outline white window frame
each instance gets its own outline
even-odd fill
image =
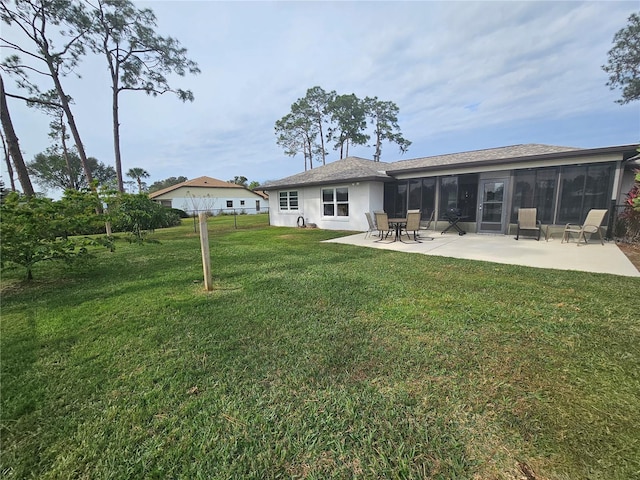
[[[349,189],[346,185],[341,187],[323,187],[321,190],[321,206],[322,216],[326,218],[348,219],[350,215],[349,200]],[[347,200],[338,200],[338,191],[340,190],[342,194],[346,193]],[[328,206],[332,206],[333,214],[327,214],[325,207]],[[325,192],[331,192],[331,200],[325,200]],[[346,206],[346,215],[340,215],[341,207],[342,207]]]
[[[294,190],[290,191],[280,191],[278,194],[279,210],[283,212],[292,211],[299,211],[299,200],[300,196],[298,190]]]

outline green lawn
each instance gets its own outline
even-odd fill
[[[341,233],[320,230],[268,227],[266,215],[237,217],[213,218],[209,225],[215,291],[204,293],[198,237],[190,220],[181,227],[155,232],[160,244],[132,245],[119,241],[115,254],[99,250],[94,261],[73,267],[51,264],[37,266],[33,283],[22,283],[20,270],[2,274],[1,374],[1,475],[6,478],[64,479],[195,478],[266,478],[621,479],[640,478],[640,330],[638,304],[640,280],[616,276],[546,270],[401,253],[319,242]]]

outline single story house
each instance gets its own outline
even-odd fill
[[[148,197],[154,201],[168,207],[180,209],[192,215],[201,212],[208,212],[213,214],[228,213],[241,213],[254,214],[268,211],[268,201],[265,197],[255,193],[243,186],[209,177],[203,176],[180,183],[152,193]]]
[[[323,229],[365,231],[369,228],[364,212],[385,211],[392,217],[404,217],[408,209],[421,209],[423,219],[428,219],[433,212],[436,230],[449,225],[444,214],[455,208],[462,217],[460,225],[468,232],[481,233],[508,234],[516,222],[518,208],[537,207],[539,220],[546,225],[562,227],[567,223],[581,223],[591,208],[608,208],[612,219],[616,205],[622,205],[633,183],[633,170],[638,167],[637,144],[585,149],[535,144],[519,145],[405,160],[388,163],[350,157],[260,186],[269,193],[270,224],[277,226],[293,226],[312,223]]]

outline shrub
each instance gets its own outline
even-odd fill
[[[616,226],[616,236],[622,238],[627,242],[632,243],[636,243],[640,242],[640,171],[636,171],[635,184],[627,194],[624,211],[618,215]]]
[[[121,193],[110,199],[109,204],[110,216],[114,231],[127,232],[130,236],[129,240],[136,243],[143,243],[148,233],[158,228],[163,228],[178,225],[180,224],[180,216],[170,208],[161,206],[148,198],[147,194],[131,194]]]
[[[33,266],[40,262],[50,260],[62,260],[68,262],[89,256],[86,246],[90,244],[103,243],[102,241],[85,238],[71,238],[70,233],[82,229],[82,225],[96,222],[100,217],[90,207],[93,201],[88,196],[80,192],[72,197],[68,196],[57,202],[44,197],[24,196],[11,192],[4,200],[0,208],[0,253],[2,268],[17,265],[25,268],[27,281],[33,279]]]

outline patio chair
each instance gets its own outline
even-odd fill
[[[377,229],[377,228],[374,220],[370,212],[365,212],[365,214],[368,224],[368,229],[366,233],[365,234],[365,238],[366,238],[371,235],[378,230]]]
[[[383,238],[387,238],[392,231],[388,221],[388,217],[387,213],[378,211],[374,213],[375,221],[377,230],[380,232],[380,240],[376,240],[380,242]]]
[[[407,210],[407,218],[406,225],[404,229],[408,237],[410,238],[409,232],[413,232],[413,240],[416,242],[421,243],[418,237],[418,232],[420,228],[420,224],[421,214],[420,210]]]
[[[541,222],[537,218],[537,208],[521,208],[518,210],[517,231],[516,240],[519,240],[520,232],[521,230],[528,231],[537,232],[537,239],[539,242],[542,228]]]
[[[604,241],[600,229],[602,223],[607,212],[607,209],[591,209],[588,213],[583,225],[577,225],[567,224],[563,233],[562,244],[565,240],[569,243],[570,234],[574,233],[578,234],[577,244],[579,245],[582,238],[585,242],[585,244],[588,243],[585,234],[592,234],[596,233],[600,236],[601,244],[604,245]]]

